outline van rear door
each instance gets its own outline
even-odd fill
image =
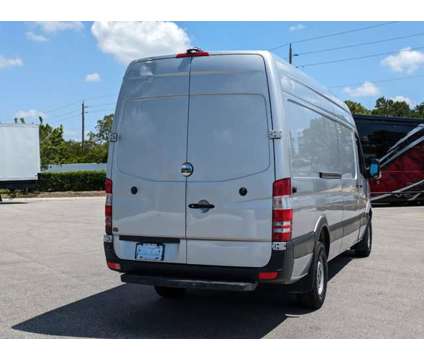
[[[117,114],[117,130],[119,138],[114,147],[112,176],[113,180],[113,226],[121,241],[114,243],[116,253],[121,259],[135,260],[136,244],[157,242],[165,244],[163,262],[186,263],[185,226],[185,179],[180,172],[181,165],[186,159],[189,71],[190,59],[169,58],[152,60],[132,64],[127,72],[121,92]]]
[[[219,55],[193,58],[191,66],[187,161],[193,165],[193,173],[187,180],[187,215],[186,226],[187,248],[187,263],[192,264],[259,267],[267,264],[271,255],[272,185],[274,174],[272,143],[268,138],[268,132],[271,128],[270,108],[264,60],[260,55]]]

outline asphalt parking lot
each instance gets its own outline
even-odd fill
[[[355,338],[424,338],[424,207],[404,207],[376,208],[374,218],[374,246],[372,255],[364,260],[342,255],[329,264],[330,279],[326,302],[321,310],[309,313],[289,303],[279,301],[277,293],[264,290],[253,293],[226,293],[192,292],[182,300],[176,301],[160,299],[151,288],[138,285],[122,285],[118,274],[108,270],[105,265],[102,240],[104,198],[42,199],[7,201],[0,206],[0,338],[84,337],[89,338]]]

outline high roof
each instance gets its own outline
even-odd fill
[[[266,59],[273,59],[279,63],[283,67],[283,71],[290,77],[299,82],[323,96],[350,115],[350,111],[346,104],[318,82],[305,73],[278,56],[266,50],[240,50],[212,51],[204,50],[210,55],[224,55],[247,54],[258,54],[262,56]],[[158,56],[142,58],[134,61],[129,65],[129,67],[133,64],[151,60],[171,58],[175,58],[177,54],[170,54],[168,55]]]

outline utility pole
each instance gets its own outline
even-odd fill
[[[85,132],[85,106],[84,101],[82,101],[81,114],[81,130],[82,128],[81,137],[81,147],[82,151],[84,150]]]
[[[290,42],[289,47],[289,54],[288,58],[289,60],[289,64],[292,64],[293,56],[292,49],[292,45]]]

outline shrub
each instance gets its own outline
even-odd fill
[[[50,173],[40,173],[38,177],[38,182],[34,189],[36,191],[44,192],[65,191],[87,191],[104,190],[104,181],[107,174],[103,171],[72,171],[74,172]]]

